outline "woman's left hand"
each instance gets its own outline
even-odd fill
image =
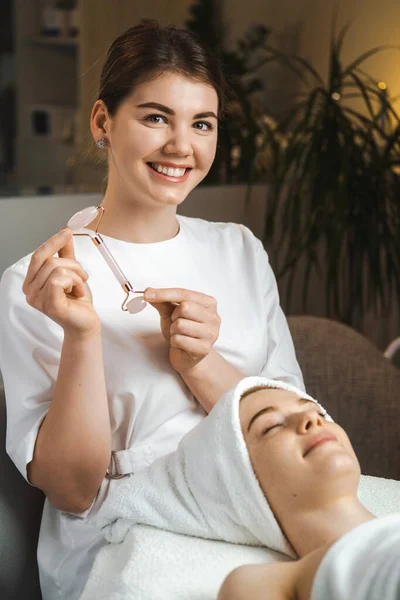
[[[181,374],[193,368],[208,355],[218,337],[221,321],[217,311],[217,302],[213,297],[194,291],[178,288],[170,288],[160,289],[146,288],[144,295],[144,299],[157,309],[160,315],[160,322],[162,334],[170,346],[170,361],[173,368]]]

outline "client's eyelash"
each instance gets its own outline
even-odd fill
[[[262,433],[263,435],[267,433],[271,430],[282,425],[282,423],[276,423],[276,424],[268,426],[268,427],[264,429]]]

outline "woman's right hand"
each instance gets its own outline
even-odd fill
[[[61,326],[65,332],[82,335],[96,333],[100,330],[100,320],[93,306],[91,293],[87,283],[88,276],[79,262],[75,259],[72,230],[66,228],[53,236],[48,240],[33,253],[23,287],[28,304],[40,311]],[[58,252],[58,258],[54,255]]]

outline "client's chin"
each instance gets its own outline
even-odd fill
[[[335,449],[333,443],[331,448],[321,449],[319,456],[314,457],[315,461],[313,467],[313,475],[310,474],[310,478],[309,482],[313,487],[315,494],[314,501],[317,502],[331,501],[335,498],[356,494],[361,473],[359,463],[355,455],[349,452],[337,444]]]

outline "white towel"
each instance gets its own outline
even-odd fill
[[[247,546],[203,539],[173,533],[152,527],[136,525],[130,529],[123,542],[118,544],[110,544],[102,548],[95,562],[83,594],[80,600],[215,600],[225,578],[232,570],[244,564],[259,564],[276,561],[292,560],[281,554],[264,548]]]
[[[379,517],[396,513],[400,513],[400,481],[369,476],[362,475],[360,481],[358,491],[358,496],[360,501],[370,512]]]
[[[332,546],[324,557],[318,569],[313,585],[311,596],[312,600],[399,600],[400,596],[400,513],[372,520],[357,527],[345,535]]]
[[[132,476],[120,485],[100,509],[96,520],[110,542],[121,542],[134,524],[148,525],[169,531],[202,538],[266,547],[293,557],[297,556],[283,533],[268,504],[253,471],[241,429],[239,417],[239,401],[244,392],[257,387],[286,389],[315,402],[313,398],[292,386],[285,383],[260,377],[249,377],[244,379],[233,389],[224,395],[206,418],[195,428],[183,437],[176,452],[157,460],[146,470]]]

